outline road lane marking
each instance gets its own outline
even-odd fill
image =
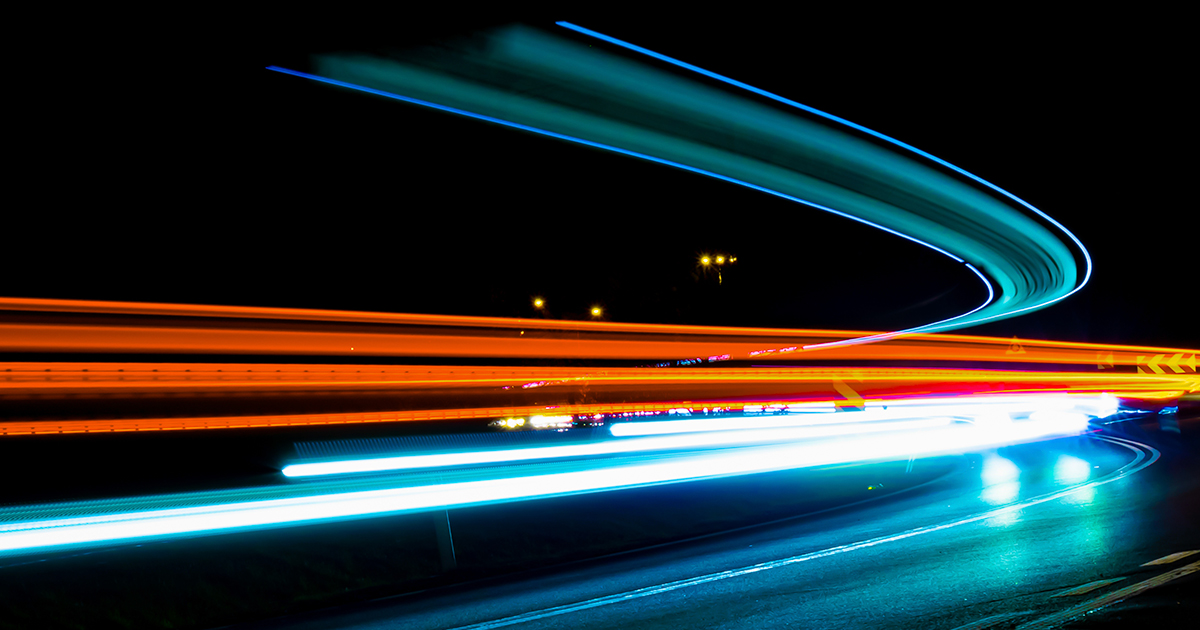
[[[1128,599],[1148,590],[1193,573],[1200,571],[1200,560],[1193,563],[1161,575],[1118,590],[1106,595],[1075,606],[1063,611],[1018,627],[1017,630],[1038,630],[1052,628],[1068,622],[1074,619]]]
[[[1182,552],[1174,553],[1152,561],[1139,565],[1143,567],[1170,564],[1182,559],[1198,553],[1200,553],[1200,550],[1191,550]]]
[[[1062,597],[1077,596],[1085,594],[1102,587],[1111,584],[1128,579],[1125,577],[1101,580],[1085,584],[1054,595],[1051,597]]]
[[[953,521],[914,529],[899,533],[749,566],[656,585],[498,619],[458,627],[453,630],[489,630],[543,619],[619,603],[669,592],[684,588],[728,579],[808,561],[832,556],[981,521],[1050,501],[1087,489],[1113,482],[1149,467],[1159,459],[1160,452],[1147,445],[1120,438],[1096,436],[1097,439],[1124,447],[1136,453],[1135,459],[1118,470],[1095,480]],[[1144,452],[1152,453],[1148,459]]]
[[[984,630],[1004,624],[1015,618],[1031,614],[1034,611],[1021,611],[1017,612],[1004,613],[984,618],[979,620],[953,629],[954,630]]]

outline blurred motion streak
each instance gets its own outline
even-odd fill
[[[1091,256],[1078,238],[1053,218],[1012,194],[939,158],[882,134],[796,102],[629,43],[566,22],[554,33],[518,26],[496,29],[459,42],[384,55],[349,53],[316,55],[311,59],[312,73],[270,65],[271,71],[607,151],[717,179],[871,226],[935,251],[964,266],[986,286],[987,298],[975,308],[953,317],[896,332],[823,341],[823,347],[882,340],[894,335],[960,328],[1038,310],[1070,296],[1087,284],[1092,272]],[[696,74],[719,81],[722,86],[696,79]],[[629,57],[627,50],[652,58]],[[1085,264],[1080,275],[1076,254]],[[608,44],[624,49],[619,55]]]
[[[588,460],[563,463],[540,474],[509,474],[504,469],[488,468],[467,473],[476,476],[465,481],[412,485],[412,479],[392,481],[381,488],[379,479],[366,478],[359,482],[364,489],[348,491],[355,482],[309,490],[303,485],[273,490],[280,498],[247,501],[243,498],[261,492],[262,488],[94,502],[85,506],[67,504],[0,509],[0,555],[44,549],[288,525],[585,493],[833,464],[962,451],[1009,443],[1076,434],[1086,429],[1086,420],[1062,418],[1045,422],[1015,422],[1001,429],[961,424],[842,439],[801,441],[746,448],[683,451],[675,457],[653,456],[644,459]],[[172,506],[153,509],[154,503]]]
[[[1200,376],[1183,368],[1193,350],[1022,340],[1023,353],[1008,353],[1012,340],[977,336],[920,334],[808,351],[802,345],[868,332],[732,328],[204,306],[0,298],[0,352],[39,360],[0,362],[0,439],[13,445],[63,434],[464,421],[491,432],[540,431],[549,441],[486,445],[447,452],[393,451],[372,457],[299,459],[279,466],[267,485],[176,494],[0,508],[0,554],[18,553],[505,502],[839,463],[909,459],[1075,435],[1091,431],[1089,422],[1114,416],[1123,400],[1153,409],[1200,390]],[[314,394],[332,394],[357,400],[375,395],[389,409],[338,413],[250,413],[281,400],[301,399],[310,410]],[[149,397],[176,400],[176,415],[135,417],[122,405]],[[634,366],[520,366],[528,359],[624,360]],[[238,401],[227,416],[198,413],[196,400]],[[56,414],[18,413],[64,400],[73,402]],[[1162,373],[1138,373],[1138,366],[1162,356]],[[116,401],[113,418],[96,417],[96,404]],[[355,360],[357,356],[406,359],[403,363],[378,364]],[[129,361],[129,356],[160,355],[164,361]],[[446,359],[461,358],[484,364],[445,365]],[[1062,474],[1083,478],[1068,461]],[[555,433],[583,430],[564,442]],[[896,361],[918,362],[922,367],[894,367]],[[851,385],[855,408],[844,405]],[[1113,367],[1097,367],[1099,352]],[[80,407],[91,417],[68,417]],[[750,365],[767,359],[779,365]]]
[[[299,310],[0,298],[0,353],[281,355],[347,357],[357,356],[655,360],[707,356],[720,359],[722,367],[710,367],[700,360],[692,367],[547,367],[490,365],[399,365],[288,363],[9,362],[0,364],[0,400],[71,396],[170,393],[390,392],[407,396],[392,409],[368,413],[235,415],[228,417],[121,418],[88,420],[0,418],[0,435],[286,426],[496,418],[545,414],[602,414],[636,411],[666,412],[684,400],[737,409],[748,403],[844,401],[836,383],[853,380],[855,392],[866,401],[969,394],[1039,392],[1111,393],[1126,398],[1170,399],[1199,389],[1194,372],[1135,373],[1134,368],[1147,356],[1195,356],[1193,350],[1025,340],[1022,354],[1006,353],[1011,340],[976,336],[919,334],[862,345],[850,345],[806,351],[798,347],[805,341],[842,338],[848,331],[733,328]],[[797,363],[770,367],[731,367],[725,360],[764,359]],[[870,361],[932,362],[936,367],[901,368],[870,366]],[[805,365],[805,361],[857,361],[853,368]],[[1098,370],[1094,358],[1099,351],[1111,357],[1114,368]],[[574,393],[585,385],[593,399],[584,404],[574,399]],[[445,394],[454,394],[455,407],[445,407]],[[1030,371],[1030,364],[1055,370]]]
[[[725,360],[742,360],[770,353],[772,358],[817,359],[816,351],[806,351],[800,346],[854,336],[879,334],[861,331],[751,328],[403,314],[319,310],[0,298],[0,313],[76,314],[78,321],[64,321],[62,316],[30,315],[0,319],[0,353],[163,354],[442,357],[657,360],[729,355]],[[912,334],[879,343],[821,348],[818,360],[928,360],[1065,364],[1096,367],[1097,352],[1112,353],[1106,358],[1112,366],[1135,366],[1148,357],[1183,355],[1180,369],[1194,368],[1195,350],[1032,340],[1023,340],[1024,355],[1006,355],[1009,339],[949,334]],[[109,315],[101,321],[86,315]]]

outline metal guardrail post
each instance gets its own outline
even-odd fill
[[[433,518],[437,537],[438,547],[443,572],[448,572],[454,570],[457,566],[448,511],[433,512]]]

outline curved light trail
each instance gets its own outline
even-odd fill
[[[986,302],[966,313],[921,326],[876,336],[805,345],[806,350],[869,342],[911,333],[955,329],[1045,307],[1078,291],[1090,279],[1092,259],[1080,241],[1058,222],[1009,192],[923,151],[882,134],[768,92],[569,23],[559,23],[574,32],[602,40],[773,100],[828,122],[816,122],[590,47],[527,28],[506,28],[481,39],[478,46],[420,51],[402,59],[326,54],[315,59],[316,74],[271,66],[272,70],[648,160],[758,190],[869,225],[930,248],[963,264],[983,282],[989,294]],[[1079,283],[1071,248],[1024,212],[1051,223],[1079,248],[1087,266]],[[920,163],[854,136],[864,133],[932,163]]]
[[[1072,295],[1080,290],[1089,282],[1094,267],[1090,254],[1079,238],[1055,219],[1026,201],[986,180],[923,150],[876,131],[842,118],[744,83],[613,37],[560,20],[557,25],[581,33],[689,70],[841,124],[900,147],[952,170],[1011,199],[1051,223],[1069,237],[1079,249],[1086,262],[1084,277],[1075,288],[1066,294],[1040,304],[1009,312],[1007,316],[1047,306]],[[979,310],[978,308],[960,316],[890,334],[903,334],[909,332],[930,332],[949,328],[940,324],[968,316]],[[807,348],[832,346],[835,342],[811,346]],[[980,322],[1001,317],[1001,314],[975,321]],[[989,295],[989,304],[993,297],[990,283],[988,283]],[[970,268],[982,277],[976,269],[968,264]]]
[[[994,291],[991,283],[974,267],[958,256],[935,245],[878,223],[791,195],[746,181],[651,155],[625,149],[494,117],[359,85],[270,65],[270,70],[404,102],[525,131],[653,162],[710,177],[779,197],[870,226],[928,248],[967,266],[980,277],[988,291],[988,299],[976,308],[963,314],[927,325],[944,324],[970,315],[988,306],[994,299]],[[846,343],[865,343],[879,339],[866,337],[829,343],[829,345],[840,345]],[[897,331],[880,338],[902,335],[909,331]],[[812,345],[804,349],[827,347],[826,345]]]

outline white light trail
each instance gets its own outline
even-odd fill
[[[405,456],[296,464],[285,467],[282,472],[289,477],[302,477],[354,473],[390,471],[539,460],[692,449],[700,449],[779,442],[876,432],[908,430],[948,425],[950,418],[941,417],[899,422],[885,422],[805,428],[777,426],[763,423],[746,426],[744,430],[707,434],[605,441],[592,443],[530,448]]]
[[[273,527],[522,500],[850,462],[884,461],[918,455],[963,452],[1004,444],[1076,434],[1087,428],[1075,419],[1059,418],[1042,422],[1016,422],[1002,426],[953,425],[919,430],[864,435],[854,439],[820,440],[759,447],[720,450],[671,460],[630,463],[581,462],[587,469],[551,474],[496,478],[455,483],[352,492],[170,509],[137,511],[0,524],[0,554],[207,533],[230,532],[253,528]]]

